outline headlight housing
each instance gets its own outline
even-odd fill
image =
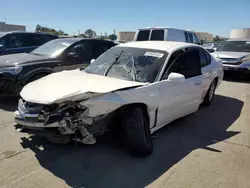
[[[19,66],[15,66],[17,67],[12,67],[0,68],[0,73],[9,73],[13,75],[17,75],[18,74],[22,71],[23,67]]]

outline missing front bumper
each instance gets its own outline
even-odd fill
[[[22,116],[19,111],[15,111],[14,114],[14,119],[17,124],[22,126],[26,128],[32,127],[37,128],[51,128],[66,127],[66,124],[60,124],[59,122],[55,122],[50,124],[46,124],[46,125],[42,122],[34,121],[38,119],[38,114],[25,114],[25,117]],[[30,120],[28,119],[36,119],[34,120]]]

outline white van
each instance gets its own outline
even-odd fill
[[[139,29],[136,33],[134,39],[134,41],[144,41],[153,40],[168,41],[172,41],[192,43],[201,45],[202,43],[194,32],[190,31],[183,30],[179,29],[171,28],[162,28],[156,27],[158,28],[149,28]]]

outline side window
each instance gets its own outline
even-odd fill
[[[116,44],[114,44],[104,41],[96,41],[94,42],[93,53],[93,58],[96,59],[102,54],[108,50]]]
[[[197,38],[196,34],[193,33],[193,37],[194,41],[195,44],[199,44],[200,43],[198,37]]]
[[[137,41],[148,41],[149,40],[150,30],[140,30],[138,33],[137,37]]]
[[[169,68],[166,73],[164,77],[166,79],[170,73],[175,72],[175,73],[179,73],[184,75],[186,79],[200,75],[201,73],[200,61],[199,50],[195,49],[188,51],[183,53],[177,58]]]
[[[190,43],[194,43],[193,38],[193,37],[192,33],[188,33],[189,37],[189,41]]]
[[[40,35],[42,39],[43,37],[43,44],[55,39],[59,38],[58,37],[51,35],[41,34],[43,35]]]
[[[188,44],[189,42],[189,38],[187,32],[184,32],[185,36],[185,39]]]
[[[7,43],[7,38],[8,37],[4,36],[0,38],[0,45],[4,47],[2,48],[5,48]]]
[[[205,54],[206,59],[208,63],[208,66],[211,62],[211,56],[207,51],[203,50],[202,50]]]
[[[12,34],[11,36],[10,34],[8,48],[17,48],[24,47],[23,41],[22,38],[22,34]]]
[[[199,49],[200,58],[201,68],[202,68],[208,65],[208,64],[204,51],[205,50]]]
[[[157,40],[161,41],[164,40],[164,30],[152,30],[151,36],[150,40]]]
[[[68,54],[71,53],[77,54],[75,55],[76,59],[79,59],[85,61],[90,61],[92,58],[92,48],[91,41],[83,41],[79,43],[77,43],[71,47],[70,48],[68,51]]]

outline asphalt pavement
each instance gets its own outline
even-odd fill
[[[13,113],[17,105],[17,98],[0,98],[0,187],[23,187],[27,188],[60,187],[83,187],[90,188],[101,187],[138,188],[142,187],[193,188],[213,188],[217,187],[230,188],[250,188],[250,78],[227,77],[217,91],[213,104],[209,107],[201,107],[199,111],[194,114],[181,119],[163,128],[158,132],[153,141],[154,145],[154,152],[148,158],[135,158],[126,153],[122,142],[116,137],[102,139],[95,146],[88,146],[71,144],[64,146],[51,144],[42,138],[14,131]]]

